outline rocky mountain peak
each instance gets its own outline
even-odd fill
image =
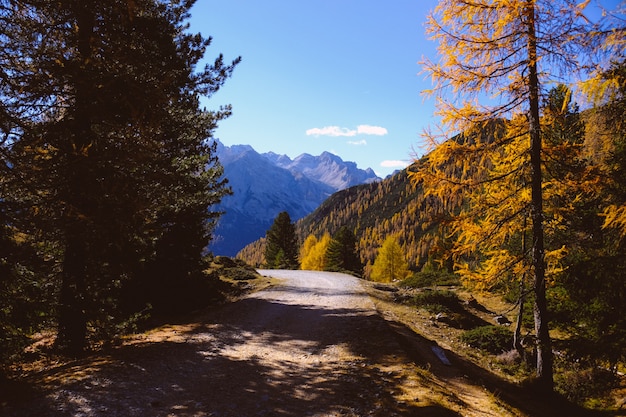
[[[233,256],[246,245],[263,236],[280,211],[287,211],[294,222],[315,210],[323,201],[336,191],[360,184],[382,180],[370,169],[364,170],[358,168],[354,162],[346,162],[336,155],[324,151],[319,157],[304,153],[294,159],[271,152],[260,154],[248,145],[225,146],[218,142],[217,155],[224,168],[224,175],[233,191],[233,195],[225,197],[217,209],[225,212],[219,220],[215,233],[215,239],[210,248],[215,255]]]

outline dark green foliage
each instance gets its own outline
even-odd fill
[[[425,290],[415,295],[412,300],[415,305],[433,313],[446,312],[450,312],[459,310],[459,304],[460,302],[458,297],[455,292],[444,290]]]
[[[360,258],[356,251],[357,243],[355,235],[347,227],[343,226],[339,230],[333,237],[329,245],[325,254],[326,266],[326,270],[331,271],[343,271],[352,273],[361,276],[363,267],[360,261]]]
[[[617,244],[614,249],[617,253],[610,255],[603,250],[584,254],[575,262],[558,287],[553,290],[549,305],[554,313],[554,320],[557,325],[573,334],[576,341],[569,348],[573,357],[587,361],[606,360],[612,365],[626,361],[626,284],[624,278],[626,271],[626,261],[623,255],[619,254],[623,249]]]
[[[459,275],[445,271],[426,270],[418,272],[407,278],[399,283],[399,286],[410,288],[418,288],[442,286],[453,286],[460,285]]]
[[[565,263],[568,267],[549,291],[549,305],[555,325],[571,333],[575,341],[568,348],[573,358],[583,362],[606,361],[612,365],[626,361],[626,279],[626,242],[617,230],[603,227],[604,218],[601,214],[604,208],[612,204],[619,206],[626,202],[626,131],[623,124],[626,99],[625,64],[614,65],[610,76],[619,78],[621,88],[612,101],[597,110],[597,114],[590,123],[599,124],[605,120],[606,126],[594,126],[604,132],[606,144],[612,151],[595,162],[605,164],[595,166],[589,163],[589,170],[598,177],[597,185],[583,194],[554,196],[560,206],[572,206],[573,210],[563,213],[567,227],[555,236],[553,246],[568,245],[568,253]],[[558,131],[563,140],[582,142],[581,123],[576,117],[578,113],[573,110],[566,113],[567,118]],[[578,178],[581,162],[570,156],[561,159],[568,162],[548,164],[562,170],[569,167],[569,174]]]
[[[299,247],[295,231],[295,225],[291,222],[291,218],[287,212],[280,212],[274,222],[266,234],[266,241],[265,258],[267,267],[273,269],[296,269],[299,267],[298,256]]]
[[[461,334],[461,341],[472,347],[494,354],[499,354],[503,352],[511,350],[513,345],[513,335],[511,331],[505,327],[489,325],[467,330]]]
[[[587,401],[592,398],[597,399],[605,399],[603,406],[609,407],[613,406],[613,399],[608,395],[611,389],[617,388],[619,381],[615,374],[607,370],[595,366],[587,368],[583,368],[578,364],[568,364],[567,369],[560,373],[557,373],[555,379],[555,387],[556,391],[572,402],[583,406],[588,405]]]
[[[18,230],[36,240],[45,235],[52,241],[46,250],[60,283],[51,293],[60,295],[55,305],[58,316],[58,345],[74,353],[83,349],[90,328],[104,329],[103,334],[114,334],[150,304],[168,310],[167,304],[195,306],[180,291],[204,285],[202,253],[209,240],[213,220],[218,214],[209,209],[228,191],[209,139],[219,120],[229,115],[229,107],[213,113],[199,109],[199,98],[216,92],[232,72],[235,63],[225,66],[221,56],[201,70],[195,70],[210,42],[201,36],[186,33],[186,19],[193,2],[171,3],[149,0],[131,2],[77,0],[55,3],[27,0],[19,3],[4,1],[0,2],[0,74],[3,81],[0,87],[2,135],[0,142],[3,174],[2,201],[21,204],[29,209],[15,212],[21,219]],[[143,297],[129,297],[132,288],[142,288]],[[205,296],[199,290],[192,297]]]
[[[15,229],[7,226],[6,218],[0,225],[0,367],[20,353],[25,346],[30,341],[29,336],[51,321],[54,311],[54,284],[50,277],[46,275],[47,266],[30,242],[21,237],[15,235]]]

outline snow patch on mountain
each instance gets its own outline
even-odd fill
[[[224,169],[224,175],[228,180],[234,195],[224,197],[221,204],[215,209],[226,212],[220,217],[215,233],[215,238],[209,249],[216,255],[233,256],[246,245],[265,235],[278,213],[286,210],[294,222],[315,210],[332,193],[351,186],[380,180],[371,169],[363,170],[358,168],[354,162],[345,162],[338,156],[325,152],[318,156],[303,154],[292,160],[287,155],[280,155],[272,152],[260,154],[248,145],[225,146],[218,141],[217,146],[217,156]]]

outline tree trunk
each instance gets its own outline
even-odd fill
[[[65,255],[63,264],[62,283],[58,316],[58,334],[56,343],[58,347],[67,353],[75,355],[83,351],[86,343],[87,325],[87,320],[85,308],[85,281],[86,272],[84,243],[73,233],[68,233],[65,248]]]
[[[532,246],[532,261],[534,273],[534,287],[535,299],[533,311],[537,341],[537,367],[536,374],[540,388],[545,391],[553,391],[553,377],[551,343],[548,326],[545,275],[543,218],[542,177],[542,169],[541,165],[542,149],[539,110],[539,84],[537,66],[537,44],[535,24],[535,0],[527,0],[527,12],[529,72],[529,109],[530,159],[532,173],[531,182],[531,212],[533,241]]]
[[[526,292],[525,283],[526,273],[523,273],[519,285],[519,305],[518,312],[514,334],[513,346],[519,354],[523,362],[527,364],[526,352],[522,344],[521,331],[526,300]],[[523,233],[522,236],[522,256],[525,260],[527,248],[526,230],[527,224],[527,219],[524,215]]]
[[[71,130],[65,150],[67,157],[64,200],[66,205],[64,214],[65,242],[60,302],[58,317],[58,331],[57,346],[71,354],[79,354],[85,348],[87,331],[87,288],[88,225],[86,220],[89,214],[89,168],[88,153],[93,139],[92,130],[93,90],[89,70],[92,52],[92,41],[94,34],[94,18],[89,1],[79,0],[72,5],[76,18],[78,33],[78,61],[80,66],[73,75],[73,85],[75,97]]]
[[[520,292],[518,313],[516,323],[514,334],[513,346],[519,354],[523,362],[527,362],[526,354],[525,350],[522,344],[521,331],[526,298],[524,282],[525,278],[524,274],[520,280]]]

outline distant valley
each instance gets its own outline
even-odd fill
[[[272,152],[261,154],[248,145],[226,146],[218,142],[217,155],[225,171],[224,175],[228,180],[234,195],[225,197],[217,209],[223,211],[214,234],[214,240],[209,248],[215,255],[234,256],[245,246],[265,235],[278,213],[287,210],[293,222],[311,213],[324,201],[335,192],[357,185],[381,181],[371,168],[361,169],[353,162],[348,162],[327,151],[316,157],[305,153],[293,159]]]

